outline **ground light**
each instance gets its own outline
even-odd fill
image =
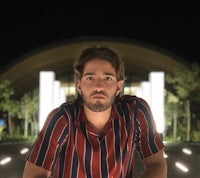
[[[10,157],[6,157],[0,160],[0,165],[5,165],[11,161],[13,159]]]
[[[175,166],[179,169],[184,172],[188,172],[190,170],[185,166],[187,165],[182,164],[184,163],[179,162],[175,162]]]
[[[25,154],[30,150],[28,148],[24,148],[20,150],[20,154]]]
[[[188,155],[191,155],[192,153],[192,151],[191,150],[187,148],[184,148],[183,147],[182,152]]]

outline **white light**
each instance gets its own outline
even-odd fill
[[[163,155],[164,158],[168,158],[168,156],[165,152]]]
[[[142,96],[141,87],[139,85],[138,87],[136,86],[134,87],[132,87],[133,93],[132,94],[137,96],[140,97]]]
[[[30,150],[28,148],[24,148],[20,150],[20,154],[25,154]]]
[[[192,151],[191,150],[187,148],[184,148],[183,147],[182,152],[188,155],[191,155],[192,153]]]
[[[135,95],[136,91],[135,93],[135,86],[130,86],[130,95]]]
[[[176,162],[175,164],[177,168],[181,169],[180,170],[184,172],[188,172],[189,170],[185,165],[179,162]]]
[[[67,96],[72,95],[76,95],[76,87],[74,83],[69,83],[68,86],[65,87],[66,94]]]
[[[10,162],[11,161],[11,157],[7,157],[1,160],[0,161],[0,165],[4,165]]]
[[[54,81],[53,88],[53,106],[54,108],[57,107],[61,104],[60,101],[60,81]]]
[[[75,95],[76,91],[76,90],[75,86],[70,86],[69,89],[69,94],[71,95]]]
[[[124,95],[135,95],[139,97],[141,97],[141,87],[139,86],[125,86],[123,92]]]
[[[53,96],[54,82],[55,76],[54,72],[50,71],[42,71],[40,72],[39,89],[39,129],[41,130],[43,126],[44,122],[45,121],[47,116],[49,113],[53,108]]]
[[[150,105],[152,112],[152,113],[154,117],[157,128],[157,130],[159,133],[163,133],[164,131],[164,72],[152,72],[149,74],[150,88]]]
[[[60,89],[60,103],[62,103],[66,102],[66,93],[65,92],[66,88],[62,87]]]
[[[130,87],[124,87],[124,95],[130,94]]]
[[[142,82],[141,83],[141,88],[142,98],[143,98],[148,102],[146,103],[150,104],[150,97],[151,99],[150,94],[150,82],[144,81]]]

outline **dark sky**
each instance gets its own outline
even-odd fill
[[[200,61],[200,6],[197,0],[185,1],[163,1],[161,2],[151,1],[147,3],[141,0],[135,1],[119,1],[84,1],[80,2],[76,0],[57,1],[51,2],[20,0],[22,1],[12,1],[1,3],[0,40],[1,47],[0,61],[1,67],[13,61],[31,51],[46,45],[69,39],[75,39],[83,37],[104,36],[117,37],[136,40],[141,42],[148,43],[168,51],[185,59],[192,62]]]

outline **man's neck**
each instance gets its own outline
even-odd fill
[[[86,106],[84,104],[84,110],[86,117],[88,121],[96,131],[97,133],[101,134],[104,129],[104,127],[108,121],[111,115],[111,108],[113,107],[111,107],[104,111],[100,112],[95,112],[91,110]]]

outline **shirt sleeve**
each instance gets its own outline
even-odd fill
[[[136,127],[135,134],[136,150],[138,151],[140,156],[143,160],[147,158],[161,150],[164,146],[160,135],[157,131],[156,125],[150,108],[148,104],[144,99],[140,98],[139,97],[136,103],[137,111],[137,116],[135,119],[135,129]]]
[[[28,160],[34,164],[43,168],[47,170],[52,171],[53,170],[63,143],[67,140],[68,130],[68,124],[67,120],[64,116],[60,110],[60,108],[54,110],[48,115],[44,125],[41,131],[40,132],[38,137],[32,147],[27,159]]]

